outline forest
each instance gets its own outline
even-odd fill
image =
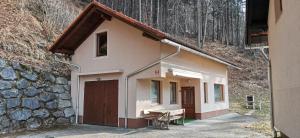
[[[197,40],[197,46],[201,48],[207,42],[214,42],[218,41],[226,45],[231,45],[239,47],[244,47],[245,21],[245,0],[96,0],[99,2],[137,20],[170,34],[172,36],[181,38],[186,41],[191,40]]]

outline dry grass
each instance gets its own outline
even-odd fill
[[[52,43],[53,41],[62,31],[77,15],[81,9],[75,6],[71,0],[0,0],[0,34],[0,57],[10,60],[16,61],[36,67],[48,70],[54,70],[54,72],[58,72],[68,74],[69,68],[66,66],[56,62],[56,60],[66,60],[63,56],[53,54],[46,50],[46,47]]]
[[[233,62],[237,64],[244,69],[238,70],[230,68],[229,71],[229,90],[230,106],[230,110],[242,114],[246,114],[253,109],[246,109],[245,103],[245,99],[246,95],[254,95],[257,106],[260,102],[262,102],[262,110],[257,110],[251,115],[259,120],[258,122],[248,125],[247,127],[261,133],[264,133],[271,136],[270,115],[270,92],[268,88],[268,65],[267,63],[259,51],[245,51],[245,50],[230,46],[226,47],[216,43],[205,45],[204,50],[224,58]],[[255,107],[258,109],[259,107]]]

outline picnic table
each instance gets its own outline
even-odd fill
[[[175,121],[178,125],[178,120],[181,119],[182,119],[182,125],[184,125],[185,111],[184,109],[160,109],[158,110],[153,110],[147,111],[148,113],[147,117],[144,118],[148,120],[148,121],[150,120],[152,121],[152,125],[154,128],[158,128],[162,129],[164,128],[168,129],[168,128],[170,121]],[[149,126],[149,121],[148,124]]]

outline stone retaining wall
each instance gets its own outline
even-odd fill
[[[56,75],[52,73],[46,72],[40,69],[29,67],[16,62],[10,62],[0,58],[0,133],[7,133],[49,127],[60,124],[64,125],[73,123],[75,120],[75,113],[72,107],[70,91],[70,84],[68,77]]]

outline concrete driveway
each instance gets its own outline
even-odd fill
[[[171,125],[169,130],[158,130],[149,128],[135,129],[128,129],[108,127],[100,126],[84,125],[72,126],[61,130],[57,130],[33,132],[28,132],[22,135],[16,136],[19,138],[42,138],[44,137],[49,138],[53,137],[66,138],[85,138],[120,137],[133,137],[139,138],[144,137],[149,138],[156,137],[160,138],[175,137],[181,138],[194,137],[205,137],[213,138],[217,137],[224,138],[236,138],[243,137],[241,138],[250,137],[248,138],[270,137],[263,134],[258,133],[244,127],[249,124],[256,121],[256,119],[249,116],[243,116],[235,113],[231,113],[222,116],[209,119],[205,120],[196,120],[186,124],[185,126],[179,126]]]

